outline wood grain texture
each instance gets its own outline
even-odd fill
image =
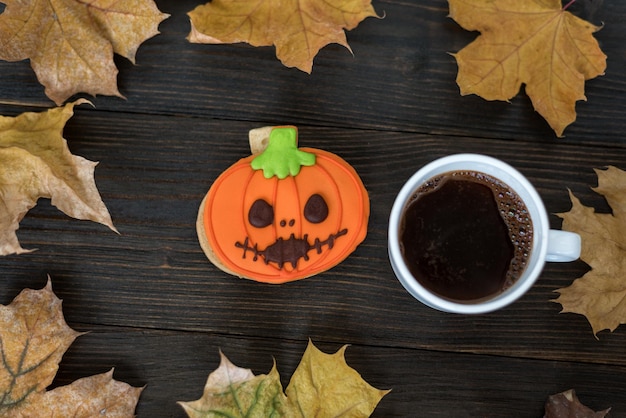
[[[447,3],[441,0],[409,1],[375,1],[373,6],[383,18],[368,18],[346,35],[354,55],[339,45],[329,45],[316,57],[312,75],[283,67],[276,58],[273,47],[254,48],[245,44],[225,45],[190,44],[185,40],[190,28],[186,13],[198,5],[197,1],[156,1],[160,9],[172,16],[160,25],[161,34],[145,42],[138,51],[135,65],[117,56],[119,88],[127,100],[109,97],[96,97],[93,103],[101,110],[189,115],[234,120],[259,121],[272,124],[285,120],[298,125],[342,126],[439,134],[464,135],[495,138],[554,141],[554,135],[522,92],[508,104],[485,101],[474,96],[460,97],[455,81],[457,68],[451,53],[458,51],[478,35],[464,30],[448,17]],[[622,69],[626,64],[626,57],[623,53],[622,6],[617,2],[606,2],[593,16],[593,22],[605,27],[595,35],[609,58],[606,75],[587,82],[586,94],[588,102],[578,102],[578,121],[564,132],[568,141],[594,144],[622,142],[620,117],[626,110],[623,103],[615,98],[625,94],[626,86]],[[5,90],[0,103],[50,107],[52,103],[46,99],[28,63],[0,63]],[[487,115],[489,124],[483,123]]]
[[[587,83],[587,102],[578,103],[579,119],[558,140],[522,93],[510,103],[490,103],[476,97],[460,97],[455,83],[456,65],[449,55],[475,38],[448,18],[446,1],[373,1],[383,19],[369,18],[347,35],[355,56],[340,46],[326,46],[316,58],[312,75],[282,67],[271,48],[254,48],[244,45],[192,45],[184,41],[190,26],[185,13],[197,5],[197,1],[156,1],[162,11],[173,15],[160,26],[161,34],[140,47],[136,66],[118,58],[120,90],[127,98],[91,97],[95,107],[79,106],[63,132],[73,153],[97,162],[96,182],[120,235],[101,225],[69,219],[43,198],[21,223],[18,235],[23,247],[39,249],[33,253],[0,258],[0,303],[7,304],[22,288],[42,288],[49,274],[70,326],[91,333],[79,338],[64,358],[55,386],[115,367],[114,378],[145,387],[137,411],[139,417],[184,417],[176,401],[198,399],[208,373],[218,365],[220,347],[234,363],[265,374],[275,358],[285,386],[310,338],[328,353],[348,343],[347,360],[374,386],[393,389],[376,410],[375,417],[541,417],[544,401],[550,394],[574,388],[583,402],[597,410],[612,406],[614,416],[626,416],[626,401],[622,394],[626,381],[626,331],[602,332],[596,340],[583,316],[559,313],[554,291],[588,271],[585,263],[547,264],[537,284],[522,299],[497,313],[475,316],[446,315],[421,305],[406,293],[391,271],[387,256],[387,219],[397,191],[413,172],[435,158],[458,152],[484,153],[503,159],[528,176],[544,200],[554,229],[562,223],[554,214],[570,209],[569,188],[586,204],[608,213],[604,199],[590,189],[598,184],[593,169],[614,165],[626,170],[626,96],[624,2],[606,2],[596,11],[586,10],[581,1],[571,10],[605,26],[596,35],[610,60],[606,75]],[[336,152],[356,168],[370,194],[371,216],[367,239],[345,262],[316,277],[280,286],[265,285],[227,276],[207,261],[197,241],[195,226],[197,208],[214,179],[231,164],[248,155],[247,131],[255,127],[285,123],[299,125],[300,145]],[[0,62],[0,115],[11,115],[51,107],[27,62]]]
[[[582,401],[597,410],[612,406],[614,412],[626,410],[622,389],[626,383],[626,370],[622,367],[563,361],[535,360],[458,353],[454,355],[439,351],[406,349],[386,346],[351,344],[346,351],[346,362],[375,387],[393,389],[381,402],[372,417],[504,417],[534,418],[542,416],[546,395],[575,387]],[[268,373],[274,360],[285,388],[306,347],[307,342],[219,335],[208,333],[178,333],[127,329],[123,330],[103,328],[80,337],[64,357],[55,385],[69,384],[77,378],[103,372],[115,367],[114,378],[139,386],[145,386],[137,410],[138,417],[183,417],[182,409],[171,400],[194,400],[200,397],[208,374],[219,365],[218,348],[236,365],[252,369],[255,374]],[[320,342],[319,348],[333,354],[342,344]],[[168,356],[163,357],[164,347],[168,349]]]

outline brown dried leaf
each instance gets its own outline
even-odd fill
[[[16,234],[20,222],[28,211],[35,206],[39,197],[50,198],[52,204],[71,217],[95,221],[103,224],[115,231],[109,213],[101,199],[94,180],[94,171],[96,163],[71,154],[62,133],[65,124],[73,114],[73,106],[87,102],[80,100],[58,108],[54,108],[42,113],[25,113],[15,117],[0,117],[0,208],[0,255],[28,252],[20,246]]]
[[[52,391],[46,392],[35,398],[19,410],[20,417],[90,417],[123,418],[132,418],[140,395],[143,389],[134,387],[122,382],[117,381],[112,378],[113,370],[105,373],[79,379],[69,385],[56,388]]]
[[[556,290],[561,294],[555,301],[563,306],[562,312],[570,312],[585,315],[592,327],[594,335],[605,329],[612,331],[626,320],[626,173],[612,166],[605,170],[595,170],[598,177],[598,187],[592,189],[605,197],[613,212],[612,214],[595,213],[593,208],[584,206],[570,191],[572,208],[569,212],[558,214],[563,220],[563,229],[578,233],[582,238],[581,259],[591,267],[590,271],[567,287]]]
[[[564,129],[576,119],[575,101],[585,100],[584,89],[585,80],[591,79],[603,74],[606,67],[606,58],[593,35],[599,28],[575,16],[563,8],[560,0],[523,1],[515,0],[449,0],[450,16],[466,30],[482,32],[480,36],[469,45],[454,55],[459,68],[457,80],[462,95],[476,94],[487,100],[500,100],[507,101],[516,95],[523,83],[536,111],[544,117],[558,136],[562,136]]]
[[[604,418],[610,410],[610,408],[603,411],[595,412],[580,402],[574,390],[570,388],[570,390],[549,396],[548,400],[546,401],[544,418]]]
[[[307,73],[311,72],[314,58],[320,49],[331,43],[337,43],[349,49],[344,30],[354,29],[363,19],[376,15],[370,0],[331,0],[323,2],[312,0],[291,0],[276,2],[267,0],[253,1],[223,0],[214,0],[198,7],[189,13],[192,28],[187,40],[193,43],[206,43],[210,44],[246,42],[254,46],[268,46],[275,45],[277,56],[285,66],[297,68]]]
[[[61,308],[61,301],[53,294],[50,281],[48,285],[41,291],[27,289],[21,292],[9,306],[0,305],[0,345],[2,362],[0,369],[0,411],[6,412],[27,402],[30,396],[44,391],[46,387],[52,383],[62,356],[79,334],[66,325]]]
[[[30,59],[31,65],[49,98],[59,105],[75,93],[84,92],[94,95],[99,94],[121,96],[117,87],[117,72],[113,59],[113,53],[120,54],[134,63],[135,54],[140,44],[159,33],[158,24],[169,16],[160,12],[152,0],[132,0],[122,1],[102,0],[67,2],[52,2],[45,0],[4,0],[5,10],[0,16],[0,59],[11,61]]]
[[[48,392],[44,391],[53,381],[63,354],[80,334],[69,327],[63,317],[60,299],[53,293],[50,280],[48,280],[47,286],[40,290],[25,289],[8,306],[0,305],[0,416],[8,418],[37,417],[104,416],[116,418],[131,417],[136,406],[141,390],[113,380],[112,371],[99,375],[77,380],[69,386],[59,387]]]

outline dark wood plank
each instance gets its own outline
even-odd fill
[[[65,299],[69,318],[80,323],[198,331],[293,340],[313,338],[336,342],[366,344],[375,340],[390,346],[568,360],[572,356],[583,361],[626,365],[626,354],[615,348],[626,343],[625,333],[603,334],[597,342],[583,316],[558,314],[559,306],[551,302],[555,290],[565,286],[588,270],[584,263],[548,264],[539,283],[522,300],[500,312],[475,318],[438,313],[419,304],[404,291],[390,270],[386,249],[387,217],[397,191],[414,170],[432,159],[449,153],[486,151],[511,163],[528,176],[536,185],[551,213],[569,210],[568,187],[589,204],[603,200],[589,189],[597,183],[593,169],[610,163],[626,168],[626,156],[611,149],[559,145],[550,149],[534,143],[424,136],[411,134],[304,127],[300,130],[301,145],[323,148],[338,153],[355,166],[369,190],[372,208],[368,238],[346,262],[319,276],[283,286],[268,286],[227,276],[208,263],[198,245],[194,226],[198,205],[213,180],[227,166],[247,154],[247,131],[254,124],[205,120],[162,117],[77,110],[78,114],[70,122],[66,134],[75,153],[102,162],[95,172],[99,187],[121,234],[117,235],[99,225],[69,219],[43,201],[23,222],[19,233],[24,246],[40,251],[0,259],[8,290],[14,291],[52,274],[56,291]],[[561,220],[552,215],[553,227],[558,228]],[[374,321],[365,328],[361,325],[366,318]]]
[[[364,379],[377,388],[393,390],[379,403],[372,417],[411,417],[415,416],[472,418],[479,417],[506,417],[535,418],[543,415],[544,403],[548,396],[574,387],[583,403],[597,410],[613,407],[611,416],[620,417],[626,412],[626,401],[622,394],[626,381],[625,367],[586,364],[577,362],[516,359],[494,356],[460,354],[452,357],[445,353],[423,350],[410,350],[394,347],[352,344],[346,350],[346,362],[361,374]],[[137,387],[144,387],[137,410],[138,417],[185,417],[184,412],[175,402],[200,399],[208,374],[219,366],[219,349],[237,366],[251,368],[254,374],[269,373],[275,359],[284,389],[304,353],[307,341],[228,336],[212,333],[179,333],[126,329],[84,328],[92,332],[78,338],[62,361],[55,386],[66,385],[79,378],[107,371],[114,367],[114,378]],[[319,349],[333,354],[342,344],[313,341]]]
[[[160,25],[161,34],[146,42],[139,49],[135,67],[121,57],[117,59],[120,90],[128,99],[98,97],[93,100],[99,110],[194,115],[221,119],[256,121],[272,124],[288,122],[300,124],[485,137],[529,139],[544,143],[559,142],[543,119],[535,113],[527,97],[522,93],[509,103],[488,102],[476,97],[460,97],[455,81],[457,68],[454,59],[447,53],[458,51],[475,38],[476,34],[465,31],[448,17],[447,3],[439,0],[419,1],[376,1],[373,6],[384,19],[368,18],[347,35],[354,55],[336,44],[324,48],[316,58],[313,73],[308,75],[298,70],[285,68],[275,57],[274,47],[254,48],[244,44],[230,45],[192,45],[185,40],[190,28],[187,13],[197,5],[198,1],[180,1],[156,1],[161,10],[172,15]],[[594,144],[622,143],[626,75],[621,70],[626,64],[623,48],[624,38],[622,21],[626,6],[621,2],[605,2],[592,16],[582,8],[572,10],[605,27],[595,35],[609,57],[607,74],[585,84],[588,101],[577,103],[578,121],[566,131],[566,142]],[[13,63],[0,62],[3,91],[0,103],[51,106],[27,62]]]
[[[22,288],[42,288],[49,274],[70,326],[90,333],[79,338],[64,358],[55,386],[115,367],[115,378],[145,388],[137,412],[139,417],[185,416],[175,402],[199,397],[208,373],[216,367],[220,348],[237,364],[265,374],[275,358],[285,386],[310,338],[328,353],[350,343],[346,358],[372,385],[393,389],[373,415],[379,417],[436,416],[446,417],[540,417],[547,395],[575,387],[582,401],[597,410],[613,406],[613,417],[626,415],[622,389],[626,382],[626,332],[621,328],[594,336],[584,316],[560,313],[555,292],[589,270],[585,263],[547,264],[538,283],[513,306],[488,315],[462,316],[435,312],[412,299],[395,278],[387,260],[387,218],[396,193],[414,171],[435,158],[458,152],[486,153],[507,161],[529,177],[544,200],[554,229],[562,225],[555,213],[569,210],[568,189],[601,212],[611,212],[605,200],[590,189],[598,183],[593,169],[613,165],[626,169],[623,113],[626,109],[625,39],[626,3],[577,1],[569,10],[605,27],[596,35],[609,59],[607,74],[586,84],[587,102],[578,103],[579,120],[558,140],[522,94],[508,104],[487,102],[476,97],[460,97],[455,83],[456,65],[448,52],[458,51],[475,37],[448,18],[446,1],[374,1],[374,6],[384,19],[368,19],[347,35],[354,54],[335,44],[321,50],[311,75],[282,67],[271,48],[254,48],[244,45],[191,45],[185,39],[190,26],[186,14],[198,1],[157,1],[159,8],[173,16],[161,25],[162,34],[140,46],[136,67],[118,57],[120,90],[128,98],[93,97],[95,107],[79,106],[64,132],[73,153],[98,162],[96,182],[120,235],[101,225],[69,219],[43,198],[22,222],[18,234],[23,246],[39,250],[27,255],[0,257],[0,303],[7,304]],[[216,176],[248,152],[247,133],[250,128],[286,123],[300,126],[300,145],[322,148],[341,155],[357,169],[369,191],[372,209],[367,240],[344,262],[319,276],[281,286],[269,286],[227,276],[207,261],[197,242],[195,222],[198,205]],[[0,62],[0,114],[10,116],[51,107],[27,62]]]

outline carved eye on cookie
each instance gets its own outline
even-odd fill
[[[264,228],[273,224],[274,220],[274,209],[272,205],[265,200],[260,198],[254,201],[248,212],[248,220],[251,225],[257,228]],[[329,209],[327,204],[323,197],[319,194],[315,193],[308,198],[303,210],[303,215],[306,220],[317,225],[327,219],[329,213]],[[286,225],[293,226],[295,223],[295,219],[288,220],[280,220],[280,226],[285,227]]]
[[[309,222],[314,223],[320,223],[324,221],[328,216],[328,206],[326,202],[322,196],[316,193],[311,196],[307,201],[304,208],[304,216]]]
[[[257,199],[251,206],[248,215],[248,220],[251,225],[258,228],[263,228],[272,225],[274,220],[274,209],[268,202],[263,199]]]

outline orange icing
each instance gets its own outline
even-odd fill
[[[207,240],[218,259],[227,269],[240,276],[267,283],[281,283],[307,277],[327,270],[345,259],[365,239],[369,214],[369,197],[356,171],[346,162],[336,155],[319,149],[300,148],[315,155],[315,165],[302,166],[298,174],[280,179],[276,176],[265,178],[262,170],[253,170],[250,164],[255,155],[242,159],[230,167],[217,178],[207,194],[203,217]],[[260,198],[272,205],[274,217],[272,224],[261,228],[251,225],[248,216],[250,206]],[[328,214],[324,221],[317,223],[308,222],[303,213],[306,202],[314,194],[320,195],[327,204]],[[298,245],[310,248],[285,259],[281,266],[270,253],[279,252],[281,245],[276,243],[282,238],[283,242],[289,241],[290,237],[292,242],[297,241]]]

